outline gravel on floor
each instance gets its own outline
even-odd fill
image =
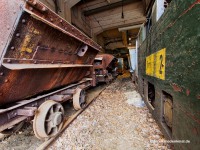
[[[59,149],[68,150],[144,150],[159,150],[168,150],[171,148],[165,143],[152,143],[151,140],[164,140],[164,137],[154,119],[153,119],[146,106],[139,108],[134,106],[127,103],[126,93],[135,91],[134,85],[129,78],[123,78],[116,80],[104,90],[98,98],[74,121],[52,145],[49,150]]]

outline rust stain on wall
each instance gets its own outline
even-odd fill
[[[186,95],[189,96],[190,94],[190,90],[188,88],[186,91]]]
[[[172,87],[174,91],[178,92],[182,92],[182,88],[177,85],[178,84],[172,83]]]

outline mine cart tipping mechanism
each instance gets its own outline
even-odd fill
[[[94,86],[93,67],[93,62],[101,47],[80,31],[51,10],[39,1],[27,0],[23,8],[16,6],[16,9],[20,8],[18,16],[13,17],[17,20],[9,25],[13,27],[13,30],[7,36],[8,38],[0,52],[0,133],[4,134],[11,134],[17,131],[22,127],[24,122],[29,122],[33,119],[33,129],[37,138],[44,139],[54,136],[59,133],[65,120],[64,111],[62,104],[67,101],[72,101],[73,105],[76,110],[82,109],[85,105],[85,91],[89,86]],[[1,13],[9,16],[11,11],[7,10]],[[8,4],[5,0],[5,5],[9,5]]]

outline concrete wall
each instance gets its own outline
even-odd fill
[[[81,12],[81,7],[79,6],[74,6],[72,9],[71,15],[72,17],[71,16],[72,24],[74,25],[78,28],[82,30],[84,33],[90,37],[91,37],[91,29],[90,22],[89,18],[87,18],[81,13],[82,11]]]
[[[0,0],[0,11],[1,9],[0,18],[0,58],[1,58],[3,53],[3,49],[6,47],[7,43],[8,40],[14,26],[14,24],[20,12],[20,10],[25,1],[21,0],[10,0],[8,1],[4,0]]]
[[[58,15],[59,15],[66,20],[71,23],[71,12],[70,8],[71,9],[68,3],[66,2],[68,1],[62,0],[57,0],[59,11],[58,10]],[[40,1],[48,7],[55,12],[55,5],[53,1],[51,0],[38,0]]]
[[[130,71],[132,71],[132,72],[136,70],[136,49],[129,49],[130,61],[131,66],[130,67]]]

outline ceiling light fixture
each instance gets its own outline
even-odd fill
[[[124,19],[124,15],[123,8],[123,0],[122,1],[122,11],[121,18]]]

